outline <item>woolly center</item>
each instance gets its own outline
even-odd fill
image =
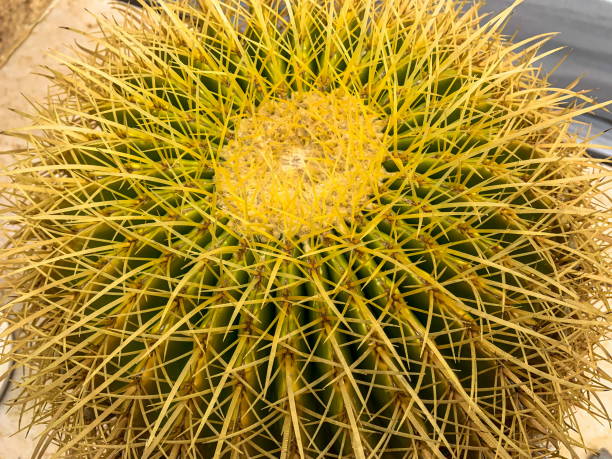
[[[219,207],[231,214],[234,227],[243,233],[264,233],[279,238],[315,234],[344,223],[369,204],[374,191],[385,174],[382,164],[386,151],[382,133],[383,123],[356,97],[338,90],[331,93],[314,92],[294,93],[291,99],[271,101],[260,105],[254,115],[239,120],[233,139],[222,149],[215,173]]]

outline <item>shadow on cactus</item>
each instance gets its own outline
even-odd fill
[[[100,19],[103,34],[94,48],[64,62],[69,71],[52,75],[56,90],[33,116],[33,127],[20,133],[30,142],[9,173],[12,183],[4,186],[7,247],[2,254],[8,300],[1,312],[17,336],[8,355],[24,372],[16,402],[35,424],[46,424],[37,455],[56,443],[58,457],[255,458],[545,457],[574,444],[572,408],[581,407],[606,420],[605,410],[592,401],[610,379],[597,368],[597,343],[609,333],[606,275],[610,268],[604,234],[610,228],[597,197],[610,174],[585,156],[586,145],[568,130],[574,117],[597,108],[584,94],[550,87],[536,65],[543,36],[514,45],[500,34],[511,8],[482,25],[477,7],[460,13],[458,1],[201,0],[199,9],[172,4],[135,10],[124,7],[125,24]]]

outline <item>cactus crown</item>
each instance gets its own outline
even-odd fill
[[[370,113],[358,98],[336,90],[330,93],[312,91],[301,94],[292,94],[291,99],[265,103],[259,106],[255,114],[239,121],[232,140],[219,153],[220,161],[215,168],[215,181],[220,207],[227,211],[238,232],[255,236],[257,226],[263,229],[263,235],[271,235],[278,240],[308,235],[312,236],[343,224],[367,205],[385,173],[382,163],[387,151],[381,130],[382,122]]]
[[[476,6],[460,12],[461,2],[442,0],[199,0],[199,8],[167,2],[138,11],[124,9],[124,24],[99,19],[103,34],[76,58],[62,58],[69,72],[53,74],[55,89],[33,117],[33,129],[19,133],[29,141],[2,192],[8,244],[1,257],[8,299],[0,311],[10,325],[3,337],[16,333],[10,355],[24,371],[19,402],[35,423],[47,424],[38,451],[55,442],[59,455],[193,458],[542,457],[574,444],[572,408],[580,406],[607,418],[591,399],[609,378],[597,368],[596,343],[610,331],[605,281],[610,265],[602,235],[610,226],[596,199],[609,174],[585,156],[586,145],[568,130],[574,117],[596,108],[584,94],[550,87],[536,67],[542,37],[513,45],[499,32],[511,8],[482,25]]]

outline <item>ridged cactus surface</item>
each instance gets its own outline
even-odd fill
[[[514,45],[500,33],[510,9],[482,24],[477,7],[459,11],[459,2],[436,0],[247,0],[200,0],[198,8],[177,4],[124,10],[124,24],[100,19],[103,34],[76,58],[64,58],[67,73],[53,73],[54,90],[33,116],[33,128],[21,133],[29,142],[2,189],[7,243],[1,259],[8,298],[1,310],[13,336],[11,358],[24,370],[18,402],[35,423],[47,424],[36,455],[56,443],[58,456],[144,458],[543,458],[572,443],[572,408],[582,407],[606,419],[594,396],[610,378],[597,369],[597,342],[610,331],[606,291],[610,266],[603,235],[610,225],[596,198],[609,173],[586,159],[586,145],[570,132],[572,118],[593,109],[592,101],[571,89],[552,89],[536,67],[542,37]]]

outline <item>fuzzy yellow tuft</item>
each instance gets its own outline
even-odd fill
[[[332,93],[310,92],[292,95],[292,99],[263,103],[253,116],[240,120],[233,137],[220,153],[220,163],[214,168],[219,207],[231,213],[233,225],[239,233],[256,234],[262,230],[278,239],[311,236],[340,225],[365,208],[386,172],[381,164],[387,151],[381,130],[383,123],[367,110],[359,98],[336,91]]]

